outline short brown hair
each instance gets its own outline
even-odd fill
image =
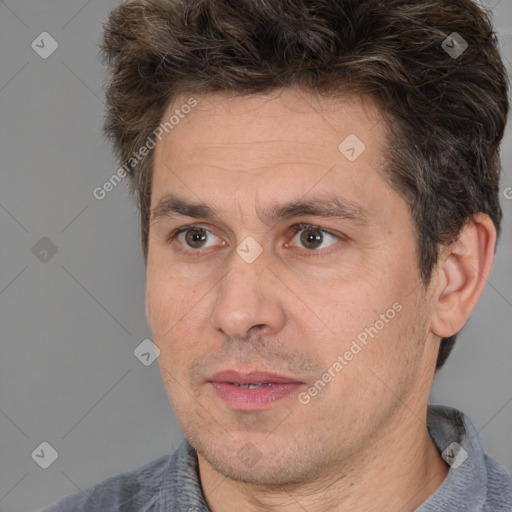
[[[389,126],[388,151],[383,174],[407,201],[416,227],[418,263],[424,285],[428,286],[441,246],[455,241],[464,224],[477,212],[489,214],[499,234],[502,214],[499,202],[500,146],[508,113],[508,81],[489,14],[469,0],[186,0],[134,0],[121,2],[109,15],[101,48],[106,63],[111,67],[107,87],[107,114],[104,128],[120,161],[127,163],[159,125],[168,106],[180,94],[227,92],[245,95],[263,93],[290,86],[331,96],[346,92],[375,97]],[[147,262],[153,157],[151,153],[129,172],[130,190],[139,197],[143,255]],[[440,368],[450,353],[456,338],[443,338],[435,369]],[[459,56],[448,49],[463,50]]]

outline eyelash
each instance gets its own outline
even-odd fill
[[[299,223],[294,225],[289,228],[290,230],[294,235],[303,230],[309,229],[312,230],[317,230],[323,233],[323,234],[327,234],[339,238],[339,236],[319,226],[310,224],[303,223]]]
[[[289,228],[290,232],[294,235],[303,230],[317,230],[324,234],[326,234],[338,239],[341,241],[346,238],[341,235],[337,234],[316,225],[303,223],[293,225]],[[166,242],[170,244],[182,233],[191,230],[205,231],[210,233],[212,232],[201,225],[188,225],[174,231],[167,237]],[[315,256],[315,253],[328,254],[333,251],[328,252],[313,250],[303,249],[308,256]],[[182,251],[190,253],[199,253],[201,249],[179,249]],[[329,246],[327,249],[333,246]]]

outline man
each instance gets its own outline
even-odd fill
[[[500,146],[508,113],[507,78],[488,17],[472,0],[243,0],[137,0],[121,3],[109,16],[102,48],[110,69],[106,128],[140,203],[143,253],[147,264],[146,315],[160,353],[158,361],[169,398],[187,437],[175,453],[111,478],[52,506],[48,511],[402,511],[512,511],[512,479],[502,464],[486,455],[474,425],[460,410],[427,404],[433,380],[478,301],[491,270],[501,218],[498,196]]]

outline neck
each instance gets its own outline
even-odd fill
[[[393,512],[412,512],[438,489],[448,473],[448,467],[441,457],[426,428],[426,405],[423,415],[411,414],[410,409],[404,414],[404,406],[400,406],[401,413],[380,430],[380,435],[355,456],[353,460],[343,460],[335,467],[326,468],[322,474],[317,474],[303,482],[276,486],[258,485],[234,481],[220,474],[202,457],[198,454],[199,471],[203,493],[212,512],[227,512],[234,509],[252,512],[271,511],[290,512],[316,512],[349,510],[359,512],[379,510]]]

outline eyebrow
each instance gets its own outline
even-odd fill
[[[274,223],[278,221],[301,216],[310,216],[348,220],[361,224],[368,224],[368,216],[361,206],[344,198],[332,195],[312,197],[306,199],[300,199],[281,204],[274,205],[259,214]],[[180,216],[209,219],[219,221],[221,220],[215,209],[203,203],[193,202],[169,192],[161,198],[158,203],[151,211],[151,223]]]

